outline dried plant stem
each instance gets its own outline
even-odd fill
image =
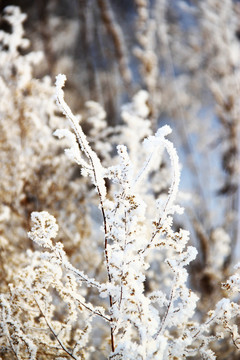
[[[66,116],[70,122],[76,136],[77,142],[81,151],[85,154],[89,161],[89,163],[93,176],[94,181],[99,198],[101,211],[102,212],[104,227],[105,238],[104,243],[104,251],[105,255],[108,278],[109,282],[111,282],[111,277],[109,265],[109,260],[107,247],[108,243],[108,231],[107,220],[104,208],[103,202],[105,197],[105,186],[104,181],[102,178],[102,174],[98,173],[97,166],[101,166],[100,160],[97,156],[92,150],[90,146],[87,141],[86,137],[71,110],[68,106],[65,101],[63,92],[61,88],[64,85],[65,78],[61,83],[61,87],[59,86],[56,95],[57,103],[62,111]],[[114,341],[113,328],[112,324],[114,319],[111,316],[110,320],[111,324],[111,348],[113,353],[115,349]],[[113,302],[112,297],[113,296],[109,295],[110,311],[110,315],[112,311]],[[100,178],[103,183],[101,183],[102,187],[99,186]]]
[[[38,308],[46,323],[49,329],[53,335],[56,340],[59,344],[63,351],[65,351],[72,359],[77,360],[79,359],[73,355],[66,347],[56,333],[54,329],[48,320],[35,296],[34,299]]]
[[[100,204],[103,218],[104,226],[105,239],[104,244],[104,249],[106,262],[108,277],[109,282],[111,283],[111,276],[109,266],[109,262],[107,246],[108,245],[107,236],[108,231],[107,226],[107,221],[103,204],[102,197],[100,191],[100,189],[98,189],[98,192],[100,200]],[[113,353],[115,350],[115,346],[113,330],[113,325],[112,327],[113,320],[112,315],[110,319],[111,325],[111,348]],[[112,296],[110,294],[109,296],[110,312],[111,314],[111,311],[113,304]]]
[[[155,337],[153,338],[157,339],[157,338],[161,333],[164,329],[171,307],[173,303],[175,290],[178,279],[178,273],[175,278],[171,292],[169,301],[166,312],[165,313],[161,323],[161,326],[155,335]]]
[[[127,88],[128,88],[131,82],[132,78],[130,68],[129,68],[126,54],[126,50],[124,44],[124,38],[120,26],[118,26],[110,5],[109,0],[98,0],[97,2],[99,7],[102,19],[105,26],[107,30],[111,36],[114,44],[116,55],[117,60],[118,58],[119,64],[119,69],[122,77],[125,83]]]
[[[82,306],[92,313],[92,314],[97,315],[101,317],[105,320],[107,321],[111,321],[110,319],[99,312],[97,311],[95,311],[85,304],[79,300],[77,300],[80,304]]]

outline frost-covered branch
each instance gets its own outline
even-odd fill
[[[90,176],[91,174],[94,183],[98,191],[101,201],[104,201],[106,194],[106,189],[104,181],[104,170],[96,153],[92,151],[91,147],[89,145],[85,135],[82,130],[76,118],[69,107],[66,103],[64,99],[64,93],[62,89],[66,80],[66,76],[61,74],[56,77],[56,96],[57,104],[62,112],[66,115],[73,129],[78,142],[80,148],[86,156],[89,161],[91,171]],[[56,136],[63,135],[57,131]],[[76,154],[76,158],[78,158],[80,154]]]
[[[90,164],[90,172],[89,174],[92,178],[93,182],[96,187],[99,196],[100,202],[100,206],[103,218],[104,226],[105,239],[104,243],[106,264],[109,282],[111,282],[111,278],[109,266],[109,261],[107,245],[108,245],[108,227],[106,215],[105,216],[104,202],[106,195],[106,188],[104,178],[104,170],[101,164],[99,159],[96,154],[91,148],[88,143],[86,137],[81,128],[77,120],[72,113],[70,109],[64,100],[64,93],[62,89],[64,85],[66,79],[65,75],[58,75],[56,81],[56,95],[57,103],[59,107],[69,120],[71,125],[73,129],[78,142],[80,148],[85,155],[88,159]],[[112,351],[114,351],[114,341],[112,327],[111,328],[111,335]],[[113,296],[109,295],[110,308],[112,308],[112,297]],[[78,162],[82,165],[86,164],[82,161]],[[77,152],[76,158],[79,158],[79,154]],[[62,135],[61,133],[57,132],[56,135]],[[88,167],[84,166],[84,168],[86,171]]]

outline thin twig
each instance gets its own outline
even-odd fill
[[[107,321],[108,321],[108,322],[112,320],[101,313],[97,311],[92,309],[78,299],[77,300],[81,305],[82,306],[86,308],[88,310],[95,315],[97,315],[101,317]]]
[[[174,284],[172,288],[170,297],[166,312],[165,313],[161,323],[161,325],[159,329],[155,335],[154,338],[155,340],[159,336],[163,329],[166,322],[167,318],[169,314],[169,312],[173,302],[174,295],[176,284],[178,280],[178,275],[179,277],[178,273],[175,278]]]
[[[49,329],[53,335],[56,340],[59,344],[63,351],[65,351],[69,356],[75,360],[78,360],[78,358],[73,355],[72,352],[69,351],[58,336],[50,323],[42,310],[40,305],[37,299],[34,296],[34,299],[40,312],[44,319]]]
[[[104,244],[104,249],[106,261],[107,270],[109,282],[111,283],[112,280],[111,277],[109,265],[108,251],[107,248],[108,243],[107,238],[108,231],[107,230],[107,221],[105,212],[102,199],[101,193],[99,188],[97,186],[98,195],[99,193],[100,203],[103,218],[104,226],[105,239]],[[111,325],[111,348],[113,353],[115,351],[114,336],[113,332],[113,328]],[[111,314],[113,304],[113,300],[111,295],[109,295],[110,312]],[[111,324],[113,323],[113,319],[111,315]]]

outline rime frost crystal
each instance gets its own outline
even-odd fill
[[[53,248],[51,239],[56,237],[58,230],[58,226],[56,223],[56,219],[46,211],[42,211],[44,212],[33,212],[31,216],[31,217],[33,224],[32,229],[28,234],[29,238],[38,244],[38,245],[50,248]]]
[[[65,150],[67,156],[81,166],[83,173],[89,176],[98,196],[103,223],[101,235],[103,255],[99,266],[102,266],[104,256],[105,274],[97,281],[71,264],[61,242],[52,243],[58,232],[58,226],[54,217],[45,211],[32,213],[32,229],[28,234],[30,239],[45,249],[42,253],[28,251],[28,256],[31,260],[26,267],[18,273],[17,284],[9,286],[10,298],[0,297],[1,307],[2,331],[12,351],[17,354],[22,349],[29,354],[29,360],[38,359],[38,343],[47,350],[54,349],[55,358],[61,359],[63,355],[78,360],[84,357],[90,359],[93,351],[97,351],[99,341],[110,337],[111,348],[106,344],[104,355],[107,359],[136,360],[162,360],[190,358],[200,354],[205,358],[214,359],[214,352],[209,349],[209,343],[214,337],[209,335],[213,323],[230,333],[236,345],[239,337],[236,325],[232,323],[239,311],[239,306],[228,299],[219,301],[214,311],[210,312],[206,323],[198,323],[195,317],[198,298],[189,288],[187,266],[196,258],[197,250],[192,246],[188,246],[189,234],[186,230],[173,231],[174,214],[183,210],[176,204],[180,177],[180,168],[177,153],[172,143],[166,138],[171,132],[171,128],[167,126],[161,127],[154,136],[145,117],[149,113],[146,103],[147,93],[140,93],[123,109],[123,119],[127,125],[123,125],[122,133],[134,132],[134,121],[138,121],[141,131],[132,143],[118,145],[112,166],[104,168],[99,158],[90,145],[78,121],[64,100],[64,93],[62,89],[66,79],[65,75],[58,75],[56,82],[56,98],[58,106],[70,122],[73,132],[66,129],[58,129],[53,134],[60,139],[64,137],[71,147]],[[168,192],[157,197],[149,184],[159,170],[165,149],[170,159],[172,177]],[[98,132],[105,129],[105,114],[102,108],[94,103],[89,103],[91,125],[96,121]],[[239,274],[235,274],[222,286],[228,291],[239,291]],[[40,332],[34,336],[21,322],[24,313],[30,328],[35,328]],[[94,331],[97,326],[104,331],[99,339],[94,339]],[[91,256],[93,244],[88,243],[87,257]],[[157,283],[158,289],[150,287],[153,282]],[[110,184],[107,191],[105,184],[106,178]],[[17,320],[11,320],[13,312]],[[143,101],[142,107],[137,107]],[[16,335],[9,335],[15,331]]]
[[[70,122],[73,129],[79,146],[81,150],[87,158],[89,162],[87,166],[87,170],[90,169],[90,173],[88,170],[87,172],[91,177],[94,184],[100,196],[102,201],[105,199],[106,193],[106,189],[104,179],[104,169],[101,164],[99,159],[96,154],[89,145],[85,135],[82,130],[81,126],[80,126],[76,117],[72,114],[71,110],[68,106],[64,100],[64,93],[62,89],[66,80],[66,76],[61,74],[56,77],[56,102],[60,109],[66,116]],[[85,165],[82,162],[81,165]],[[75,146],[75,140],[74,143]]]

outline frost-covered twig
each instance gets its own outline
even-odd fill
[[[151,248],[156,236],[159,232],[163,230],[163,224],[168,215],[171,215],[175,212],[181,213],[183,209],[178,206],[174,206],[174,202],[176,199],[180,181],[180,170],[178,156],[176,150],[173,145],[169,140],[165,139],[165,136],[169,134],[173,130],[168,126],[164,126],[163,128],[159,129],[155,136],[156,137],[150,137],[145,140],[145,144],[149,147],[153,147],[155,152],[159,151],[159,147],[165,147],[169,155],[171,162],[172,173],[173,172],[171,185],[169,189],[169,194],[162,211],[159,219],[154,222],[155,228],[147,245],[145,248],[138,252],[143,253],[150,248]],[[140,172],[137,178],[137,182],[142,175],[142,173],[146,171],[155,153],[152,152]]]
[[[73,352],[69,351],[57,334],[54,329],[50,322],[47,318],[42,309],[39,303],[39,302],[36,297],[34,298],[38,308],[46,323],[50,331],[56,340],[59,344],[63,351],[67,353],[71,358],[75,360],[79,360],[79,358],[75,356],[74,356]]]
[[[65,75],[58,75],[56,79],[56,95],[57,103],[59,107],[66,116],[70,122],[75,134],[79,145],[81,150],[85,154],[89,161],[91,170],[90,172],[93,182],[96,187],[99,196],[101,212],[103,217],[105,238],[104,245],[105,251],[105,255],[108,277],[110,283],[111,281],[111,277],[110,273],[108,251],[107,247],[108,243],[108,227],[107,220],[104,207],[104,202],[106,195],[106,188],[104,180],[104,170],[99,159],[96,154],[89,145],[85,135],[82,130],[77,120],[72,113],[70,109],[64,100],[64,93],[62,89],[66,80]],[[112,350],[114,353],[114,343],[113,330],[111,326],[111,338]],[[110,309],[110,313],[113,304],[111,295],[109,295]]]

